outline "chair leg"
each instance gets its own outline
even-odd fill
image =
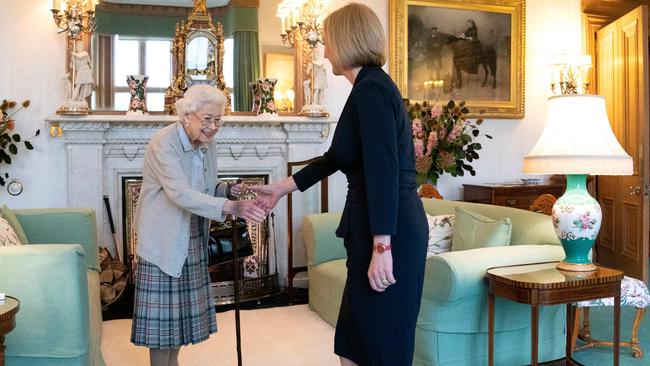
[[[632,332],[631,347],[635,358],[643,358],[643,351],[640,344],[638,337],[638,330],[645,313],[645,308],[637,308],[633,325]]]

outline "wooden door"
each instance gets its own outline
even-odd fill
[[[633,159],[634,167],[632,176],[598,176],[598,196],[603,212],[603,222],[597,246],[597,260],[601,265],[622,269],[626,275],[648,281],[649,214],[648,181],[648,119],[650,94],[648,90],[648,49],[647,6],[641,6],[606,26],[597,32],[596,58],[597,70],[597,86],[598,94],[606,98],[608,116],[614,132],[622,146]]]

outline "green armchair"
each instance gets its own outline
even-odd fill
[[[456,205],[494,219],[510,218],[513,225],[511,246],[484,248],[444,253],[427,259],[423,295],[416,330],[414,365],[439,366],[472,366],[487,365],[487,283],[484,272],[490,267],[528,263],[561,260],[564,256],[563,251],[555,234],[549,216],[527,211],[505,207],[443,200],[423,199],[425,209],[430,215],[453,214]],[[302,224],[303,236],[307,248],[309,279],[309,303],[311,308],[332,325],[336,324],[338,312],[346,277],[345,259],[346,255],[341,239],[336,237],[334,233],[341,214],[327,213],[306,216]],[[500,298],[497,298],[495,312],[495,365],[519,365],[530,364],[530,307]],[[548,361],[563,357],[565,349],[565,308],[561,306],[540,307],[539,361]]]
[[[64,209],[33,209],[13,210],[27,236],[29,244],[12,247],[0,247],[0,291],[17,298],[20,302],[20,310],[16,316],[16,328],[5,337],[5,360],[7,366],[36,366],[57,365],[101,366],[105,365],[100,349],[102,322],[99,292],[99,269],[95,211],[88,209]]]

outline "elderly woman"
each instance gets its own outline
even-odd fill
[[[252,201],[234,201],[244,188],[242,184],[231,186],[217,178],[216,148],[213,138],[221,125],[226,99],[221,91],[207,85],[197,85],[188,89],[183,99],[176,102],[179,121],[163,128],[152,137],[144,156],[143,179],[136,216],[138,239],[134,310],[131,340],[134,344],[149,347],[151,366],[178,366],[178,354],[181,346],[204,341],[217,330],[215,315],[210,294],[210,282],[208,270],[207,245],[209,220],[223,220],[225,215],[234,215],[255,223],[262,221],[266,213]]]
[[[348,192],[337,235],[342,238],[347,252],[347,277],[335,333],[334,352],[341,357],[341,365],[411,366],[413,357],[415,329],[422,291],[428,235],[428,225],[422,203],[416,191],[415,159],[411,125],[398,89],[381,67],[384,63],[386,46],[383,28],[377,16],[368,6],[352,3],[332,12],[324,21],[325,57],[331,61],[333,74],[344,76],[353,86],[339,119],[329,150],[320,158],[292,176],[272,185],[251,187],[268,211],[284,195],[297,189],[302,191],[340,169],[348,178]]]

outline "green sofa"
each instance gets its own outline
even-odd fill
[[[20,309],[16,316],[16,327],[6,337],[5,366],[105,366],[100,349],[102,324],[99,290],[99,264],[95,212],[90,209],[63,209],[33,209],[13,210],[29,241],[28,245],[0,247],[0,291],[20,300]]]
[[[549,216],[513,208],[455,201],[423,199],[425,209],[430,215],[453,214],[456,205],[494,219],[510,218],[513,224],[511,246],[483,248],[439,254],[427,260],[422,302],[416,330],[414,365],[476,366],[487,365],[487,284],[484,271],[495,266],[562,260],[564,253],[556,236]],[[302,234],[307,248],[309,279],[309,306],[331,325],[336,323],[346,276],[345,260],[346,254],[341,239],[336,237],[334,233],[340,218],[338,212],[305,216],[302,225]],[[502,366],[516,366],[530,364],[530,307],[497,297],[495,311],[495,364]],[[539,361],[547,361],[565,357],[565,306],[545,306],[540,308],[539,323]]]

